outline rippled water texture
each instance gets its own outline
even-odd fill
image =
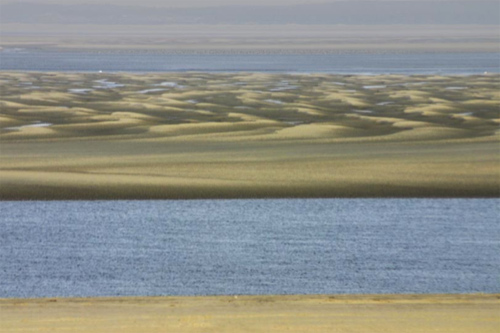
[[[499,199],[479,199],[323,199],[297,200],[200,200],[186,201],[0,202],[2,215],[0,229],[0,297],[94,296],[115,295],[184,295],[239,294],[398,293],[441,293],[500,292],[500,250]]]

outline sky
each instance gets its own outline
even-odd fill
[[[16,3],[27,2],[43,4],[49,3],[60,4],[106,4],[129,5],[165,7],[206,7],[226,5],[283,5],[306,4],[329,3],[335,2],[340,0],[2,0],[2,3]],[[369,0],[372,1],[388,1],[386,0]],[[407,1],[405,0],[388,0],[391,1]],[[451,1],[449,0],[432,0],[435,1]],[[479,0],[465,0],[468,1],[481,1]],[[352,2],[357,0],[348,0]],[[421,0],[425,2],[430,0]]]
[[[113,25],[192,24],[251,24],[255,25],[270,24],[347,24],[351,25],[396,24],[500,24],[500,0],[329,0],[0,0],[3,1],[0,16],[1,23],[46,24],[109,24]],[[191,8],[177,8],[189,5]],[[220,6],[214,9],[205,7]],[[121,5],[113,7],[105,5]],[[47,6],[48,2],[55,5]]]
[[[63,4],[88,4],[92,3],[105,4],[133,5],[163,7],[203,7],[227,5],[278,5],[297,4],[320,3],[326,3],[336,1],[334,0],[3,0],[4,3],[13,3],[28,2],[44,4],[48,3]]]

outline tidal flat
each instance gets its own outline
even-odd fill
[[[7,200],[240,198],[315,197],[498,197],[500,193],[499,115],[500,95],[499,75],[448,76],[428,75],[396,75],[350,76],[319,74],[209,73],[95,73],[1,72],[0,77],[0,150],[0,199]]]

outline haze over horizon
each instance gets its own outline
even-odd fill
[[[247,6],[251,5],[256,6],[286,6],[314,4],[326,4],[338,2],[361,2],[365,1],[378,2],[407,2],[411,1],[416,2],[455,2],[459,1],[472,2],[487,2],[492,0],[251,0],[253,1],[245,0],[143,0],[141,1],[133,0],[49,0],[8,0],[3,4],[20,3],[47,4],[76,5],[94,4],[107,5],[127,5],[147,7],[176,7],[180,8],[191,7],[198,7],[237,6]]]
[[[23,1],[15,0],[3,5],[0,14],[1,23],[46,24],[120,24],[126,25],[193,24],[294,24],[315,25],[319,24],[376,25],[407,24],[491,24],[495,25],[500,24],[500,2],[489,0],[440,0],[436,1],[424,0],[332,0],[328,1],[308,0],[293,0],[285,5],[284,0],[254,1],[243,0],[233,1],[228,5],[229,0],[211,0],[207,1],[193,0],[183,2],[176,0],[161,2],[157,0],[147,0],[139,2],[130,0],[126,1],[110,0],[99,2],[95,0],[37,0]]]

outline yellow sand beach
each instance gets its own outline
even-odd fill
[[[457,76],[344,76],[320,74],[300,75],[176,73],[162,74],[37,73],[3,72],[0,76],[0,200],[256,198],[283,197],[498,197],[500,193],[499,114],[499,75]],[[44,299],[0,299],[0,332],[390,332],[498,332],[500,328],[500,295],[322,295],[311,296],[134,297],[128,298]]]
[[[45,73],[0,72],[1,95],[0,100],[0,200],[103,199],[268,198],[273,197],[498,197],[500,193],[499,115],[500,95],[499,75],[455,76],[417,75],[344,76],[323,74],[299,75],[245,73],[229,74],[189,73],[152,74]]]
[[[495,333],[500,330],[500,295],[367,295],[363,296],[349,295],[323,295],[319,296],[230,296],[208,297],[142,297],[120,298],[54,299],[22,300],[18,299],[0,299],[0,332],[126,332],[229,332],[233,333],[244,332],[354,332],[387,333],[412,332]]]

